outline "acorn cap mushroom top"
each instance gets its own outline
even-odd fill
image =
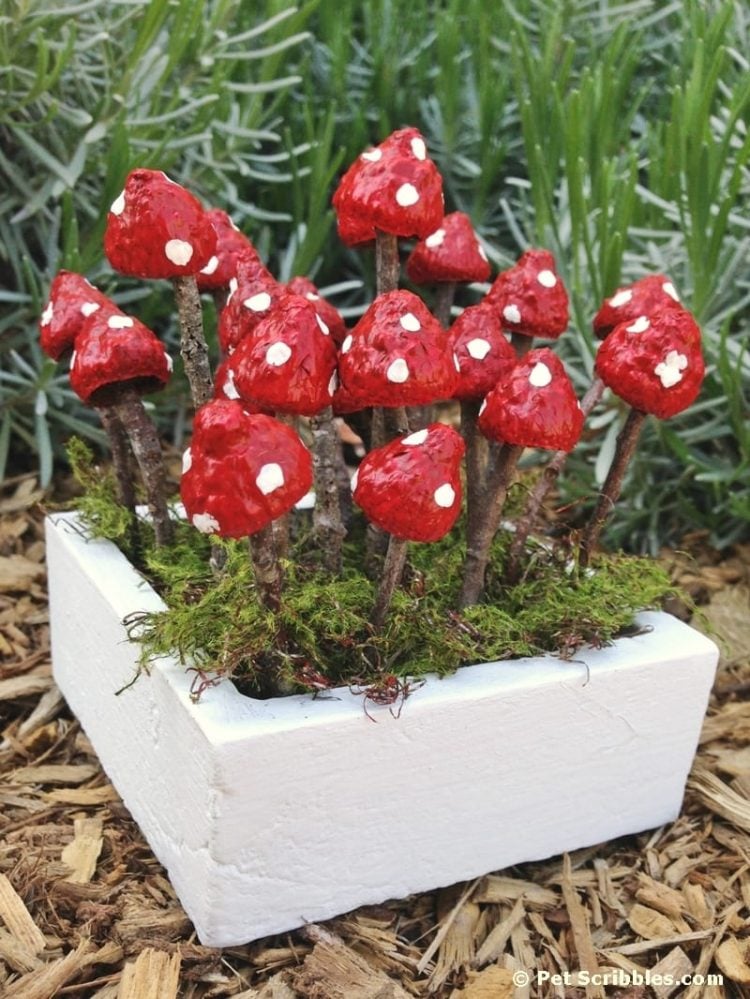
[[[128,174],[123,192],[114,201],[108,213],[104,242],[106,256],[114,269],[126,275],[152,279],[169,279],[196,274],[207,265],[215,252],[217,239],[215,230],[200,201],[183,187],[169,179],[164,172],[139,168]]]
[[[339,358],[339,375],[345,396],[359,403],[360,408],[371,406],[393,407],[425,404],[452,397],[458,380],[458,362],[449,348],[447,333],[417,296],[405,290],[398,290],[378,296],[343,342]]]
[[[91,315],[100,310],[109,313],[121,313],[115,303],[97,289],[83,276],[74,272],[60,270],[50,286],[49,298],[39,322],[41,348],[50,357],[57,361],[67,351],[73,348],[75,339]]]
[[[623,322],[632,322],[642,316],[648,317],[653,313],[664,308],[681,308],[680,300],[673,283],[665,274],[647,275],[628,286],[622,286],[603,302],[592,322],[593,332],[598,339],[603,339],[618,325]]]
[[[249,334],[270,314],[278,300],[287,293],[285,287],[277,281],[259,260],[256,262],[247,257],[239,261],[236,275],[229,280],[229,293],[226,303],[219,316],[218,337],[222,352],[231,354],[240,342]]]
[[[533,249],[524,253],[514,266],[498,275],[486,296],[484,301],[496,308],[506,329],[529,336],[556,339],[566,330],[569,318],[568,296],[563,283],[556,271],[554,257],[549,251]]]
[[[469,216],[461,212],[454,212],[445,216],[436,230],[417,243],[407,260],[406,269],[408,277],[416,284],[425,284],[445,282],[486,282],[490,276],[490,266],[483,248],[478,240]]]
[[[379,145],[365,150],[344,174],[333,197],[333,205],[336,212],[339,237],[350,246],[374,240],[378,231],[401,237],[426,237],[438,228],[444,214],[442,179],[434,163],[428,158],[425,140],[417,129],[409,127],[394,132]]]
[[[487,396],[480,411],[479,428],[484,435],[493,440],[513,445],[554,450],[570,451],[578,441],[583,427],[584,417],[573,387],[561,361],[548,347],[529,351]]]
[[[467,307],[453,323],[448,332],[449,345],[458,360],[459,370],[459,382],[454,394],[460,400],[480,400],[513,368],[517,360],[516,352],[504,335],[501,322],[496,310],[484,303]]]
[[[70,383],[77,395],[86,403],[97,405],[113,403],[123,386],[133,388],[143,395],[158,390],[166,384],[172,369],[172,360],[155,334],[136,318],[118,312],[107,314],[101,309],[89,317],[76,339],[70,367]]]
[[[289,427],[266,415],[248,413],[240,402],[225,399],[209,401],[196,413],[190,447],[184,452],[181,495],[189,521],[201,532],[232,538],[241,538],[257,532],[288,511],[310,490],[312,483],[312,457],[296,433]]]
[[[327,326],[335,344],[340,347],[348,332],[344,319],[338,310],[328,300],[321,296],[319,290],[311,280],[303,276],[296,276],[286,286],[289,291],[302,296],[312,303],[317,313]]]
[[[448,533],[455,523],[461,508],[461,461],[465,451],[464,441],[456,431],[444,424],[434,423],[426,428],[401,437],[382,447],[369,452],[361,462],[352,482],[353,498],[374,525],[400,539],[423,542],[436,541]]]
[[[263,268],[259,255],[250,240],[241,232],[227,213],[219,209],[213,209],[205,213],[215,231],[217,239],[215,251],[206,264],[196,275],[197,286],[201,292],[228,287],[230,280],[236,276],[239,262],[245,260],[249,263]]]
[[[699,394],[705,372],[705,367],[700,344],[700,328],[687,310],[668,307],[647,317],[642,316],[617,325],[599,347],[595,364],[595,372],[609,388],[636,410],[664,419],[677,415],[693,403]]]
[[[336,368],[337,352],[328,328],[315,309],[313,303],[300,296],[284,291],[269,314],[239,345],[231,357],[230,369],[234,372],[234,384],[241,399],[274,411],[311,416],[330,405],[337,386]]]

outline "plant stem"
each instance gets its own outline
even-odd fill
[[[182,277],[174,278],[173,282],[181,330],[181,351],[186,375],[190,385],[192,399],[196,409],[210,400],[213,395],[213,384],[203,326],[203,317],[200,299],[195,276],[190,275]]]
[[[276,614],[280,608],[281,600],[282,576],[281,567],[277,555],[274,539],[273,523],[268,525],[250,536],[249,543],[259,600],[263,607]]]
[[[227,285],[222,287],[213,289],[211,293],[217,315],[226,307],[227,301],[229,294],[229,289]]]
[[[375,244],[376,270],[376,292],[378,296],[382,294],[396,290],[398,286],[400,271],[400,267],[397,236],[377,230]]]
[[[533,343],[533,337],[521,333],[513,330],[511,334],[510,342],[516,352],[519,359],[525,356],[531,350]]]
[[[372,614],[372,622],[375,629],[380,630],[384,623],[391,605],[393,594],[402,577],[406,559],[408,541],[390,536],[388,547],[380,578],[378,593]]]
[[[451,323],[451,311],[455,296],[456,282],[445,282],[437,285],[434,310],[434,315],[444,328],[448,328]]]
[[[484,587],[484,579],[492,542],[497,531],[504,503],[511,480],[519,459],[524,449],[522,445],[502,445],[497,462],[488,470],[487,481],[481,498],[483,513],[473,533],[467,535],[467,552],[462,587],[459,598],[459,607],[465,607],[477,603]]]
[[[127,433],[114,407],[107,405],[96,406],[96,410],[109,441],[118,492],[119,503],[128,510],[135,513],[136,500],[135,485],[131,463],[131,454]]]
[[[312,445],[315,500],[313,515],[313,529],[316,543],[322,555],[323,564],[327,571],[334,575],[340,575],[342,568],[342,555],[343,541],[346,531],[343,523],[339,498],[338,470],[340,461],[341,447],[332,407],[328,406],[322,412],[310,418],[313,441]]]
[[[512,582],[517,580],[522,557],[526,547],[527,538],[537,521],[541,508],[548,493],[564,469],[569,453],[565,451],[557,451],[545,468],[542,475],[535,485],[523,514],[516,523],[516,533],[510,549],[506,572],[508,580]],[[582,399],[581,408],[584,418],[588,417],[602,396],[605,386],[601,379],[596,378]]]
[[[155,427],[145,410],[140,395],[133,389],[123,389],[118,400],[114,405],[117,415],[126,430],[145,485],[149,510],[154,528],[156,544],[161,547],[171,544],[173,537],[173,528],[166,499],[166,477],[159,438]]]
[[[467,517],[467,538],[473,536],[481,508],[481,501],[487,458],[487,439],[479,432],[477,423],[481,403],[475,401],[462,400],[460,404],[461,421],[460,428],[466,447],[465,467],[466,471]]]
[[[635,449],[636,444],[646,418],[647,414],[635,409],[631,409],[624,425],[618,436],[614,456],[596,506],[582,538],[579,559],[579,566],[585,568],[588,564],[592,552],[597,542],[604,524],[620,495],[626,469]]]

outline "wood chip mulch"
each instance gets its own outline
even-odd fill
[[[40,492],[30,477],[7,481],[0,496],[0,995],[6,999],[175,999],[401,999],[411,996],[481,999],[612,996],[621,999],[750,997],[750,546],[738,547],[723,560],[696,541],[693,557],[665,553],[676,577],[705,602],[704,619],[724,641],[724,656],[681,817],[669,826],[540,863],[528,864],[447,889],[360,910],[333,921],[241,947],[219,950],[200,945],[166,877],[103,772],[91,746],[54,686],[50,667]],[[585,986],[574,972],[619,974],[723,975],[725,984]],[[516,971],[548,972],[561,980],[514,985]]]

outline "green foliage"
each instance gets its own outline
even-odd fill
[[[134,519],[131,513],[118,503],[116,482],[112,471],[106,471],[96,464],[93,452],[81,438],[71,437],[66,446],[66,455],[74,478],[84,491],[74,502],[75,509],[80,511],[83,523],[93,536],[107,539],[119,546],[131,558],[136,554],[131,545],[133,535]]]

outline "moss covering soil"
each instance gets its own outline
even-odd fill
[[[665,569],[651,559],[621,555],[598,557],[587,571],[578,571],[573,549],[561,543],[540,545],[531,553],[521,580],[514,586],[504,584],[502,569],[511,535],[501,531],[494,544],[484,602],[458,613],[455,609],[465,551],[461,521],[445,539],[432,545],[410,544],[406,573],[382,633],[374,634],[368,620],[376,588],[362,571],[364,523],[354,523],[346,544],[343,576],[333,579],[322,573],[309,542],[309,523],[301,513],[289,560],[285,562],[285,584],[281,614],[272,616],[257,600],[247,542],[219,541],[226,552],[225,568],[216,575],[209,566],[210,541],[185,522],[178,523],[174,547],[157,549],[149,525],[138,524],[136,543],[131,516],[115,502],[113,479],[94,467],[86,445],[74,441],[69,450],[71,464],[86,493],[75,504],[90,535],[112,539],[142,571],[169,607],[160,614],[135,615],[126,622],[132,638],[141,644],[141,668],[160,656],[174,654],[195,673],[195,692],[217,677],[231,677],[243,692],[256,697],[352,684],[373,696],[406,691],[406,679],[433,673],[446,676],[460,666],[552,652],[569,658],[583,645],[602,646],[626,631],[639,610],[656,607],[673,589]]]

